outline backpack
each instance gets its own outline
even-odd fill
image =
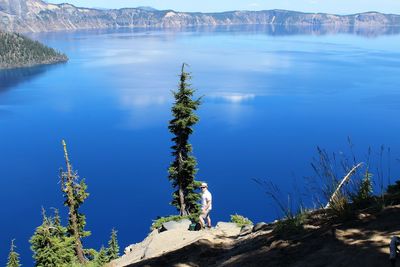
[[[191,223],[188,230],[191,231],[197,231],[201,230],[201,226],[200,223]]]

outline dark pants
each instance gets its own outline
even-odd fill
[[[393,267],[397,266],[396,265],[396,259],[390,259],[391,265]]]

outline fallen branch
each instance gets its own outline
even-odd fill
[[[331,206],[330,205],[335,199],[340,191],[340,190],[345,183],[347,183],[350,178],[355,172],[359,167],[363,165],[363,163],[361,162],[351,169],[349,173],[344,177],[338,186],[335,191],[332,195],[327,204],[325,207],[325,209],[327,209]]]

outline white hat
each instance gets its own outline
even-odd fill
[[[201,184],[201,187],[205,187],[208,188],[208,184],[204,182]]]

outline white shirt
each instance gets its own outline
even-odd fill
[[[209,202],[210,203],[209,206],[208,210],[211,210],[212,208],[212,197],[211,193],[207,190],[206,191],[202,193],[202,203],[201,201],[202,207],[203,209],[207,207],[207,203]]]

